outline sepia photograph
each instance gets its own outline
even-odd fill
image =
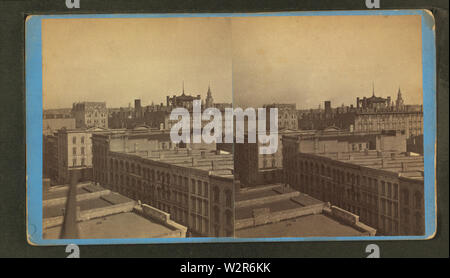
[[[428,235],[426,206],[435,197],[426,194],[428,186],[433,193],[435,184],[425,184],[426,172],[434,171],[434,165],[425,166],[425,155],[435,156],[434,149],[428,155],[424,151],[424,101],[426,95],[424,81],[423,12],[400,14],[327,14],[303,15],[299,13],[239,14],[113,17],[43,17],[40,22],[42,86],[42,199],[37,200],[42,207],[41,230],[43,240],[67,239],[220,238],[235,240],[324,238],[329,240]]]

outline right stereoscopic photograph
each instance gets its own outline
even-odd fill
[[[352,15],[348,16],[279,16],[241,17],[232,19],[232,55],[233,103],[234,109],[241,108],[249,114],[244,133],[244,143],[234,142],[235,194],[235,237],[244,238],[396,236],[425,236],[424,132],[422,19],[420,15]]]

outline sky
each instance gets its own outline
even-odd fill
[[[399,86],[406,104],[422,104],[422,69],[420,16],[406,15],[402,16],[286,16],[215,18],[146,18],[100,19],[45,19],[42,26],[43,56],[43,95],[44,109],[70,107],[76,101],[106,101],[108,107],[125,107],[139,97],[144,105],[166,102],[166,95],[181,94],[183,80],[186,94],[205,96],[210,84],[215,102],[234,102],[235,106],[250,106],[257,107],[270,103],[296,103],[298,108],[316,108],[326,100],[331,100],[333,107],[354,104],[356,97],[371,96],[373,84],[377,96],[391,96],[395,100]]]
[[[82,101],[106,101],[107,107],[126,107],[130,103],[134,106],[134,99],[140,98],[143,105],[166,103],[166,95],[181,95],[183,80],[186,94],[206,96],[209,83],[215,102],[232,102],[230,19],[218,18],[123,18],[121,19],[44,19],[42,29],[43,69],[43,109],[71,107],[73,102]]]
[[[421,24],[420,16],[302,16],[237,18],[232,21],[233,80],[234,103],[243,106],[260,105],[264,103],[296,103],[298,109],[324,107],[323,101],[330,100],[333,106],[356,104],[356,97],[372,96],[372,85],[375,89],[375,95],[384,97],[391,96],[395,100],[400,86],[405,104],[422,104]]]

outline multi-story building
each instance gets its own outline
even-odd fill
[[[389,150],[401,152],[406,152],[406,137],[402,132],[398,131],[368,132],[351,132],[331,128],[319,131],[315,130],[302,131],[282,130],[278,131],[278,147],[276,152],[272,154],[260,154],[259,151],[260,142],[254,143],[235,144],[235,157],[236,175],[243,185],[254,185],[281,182],[283,182],[283,147],[285,138],[296,142],[301,152],[309,153],[362,151],[367,149],[372,150]]]
[[[108,128],[108,111],[106,107],[106,102],[82,102],[78,103],[74,103],[72,109],[72,113],[76,121],[76,128],[86,128],[95,127]]]
[[[199,94],[196,96],[186,95],[184,89],[184,82],[183,85],[182,93],[180,96],[174,95],[172,97],[168,96],[166,98],[166,105],[169,107],[173,107],[175,108],[180,107],[185,108],[189,110],[192,110],[193,106],[193,101],[196,100],[201,100],[201,96]]]
[[[57,151],[57,163],[58,167],[57,176],[58,183],[69,183],[70,172],[75,170],[81,172],[81,178],[83,181],[88,180],[92,180],[92,142],[91,138],[93,133],[111,132],[107,130],[99,128],[81,129],[75,129],[69,130],[64,128],[59,130],[56,135]]]
[[[298,128],[298,120],[297,115],[296,104],[285,104],[273,103],[275,104],[264,105],[264,108],[266,108],[266,117],[267,121],[266,126],[268,129],[270,126],[270,116],[269,118],[271,108],[275,108],[278,109],[278,128],[279,130],[286,129],[297,130]]]
[[[379,235],[424,235],[424,202],[423,157],[403,152],[391,152],[371,150],[341,152],[303,153],[297,141],[286,137],[283,141],[283,154],[285,181],[295,189],[321,200],[335,205],[358,215],[361,222],[377,229]]]
[[[118,192],[132,199],[141,201],[171,214],[173,220],[188,227],[190,236],[209,236],[226,237],[233,236],[234,230],[234,200],[233,161],[232,155],[209,149],[210,146],[203,148],[201,144],[189,144],[182,146],[166,142],[164,137],[169,134],[160,132],[153,134],[143,134],[139,136],[127,133],[119,134],[94,134],[93,139],[93,170],[94,180],[105,187]]]

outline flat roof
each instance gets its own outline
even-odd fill
[[[83,239],[94,238],[148,238],[172,236],[168,235],[176,230],[175,226],[168,225],[161,223],[157,220],[147,216],[142,215],[134,210],[131,205],[136,204],[133,200],[118,193],[112,192],[99,196],[94,192],[107,191],[103,187],[89,183],[81,183],[76,186],[77,192],[77,196],[92,194],[87,199],[76,202],[76,206],[79,207],[81,212],[102,208],[106,208],[102,216],[83,221],[77,221],[77,226],[79,233],[79,238]],[[45,205],[43,208],[43,220],[54,217],[63,216],[67,203],[61,203],[54,205]],[[65,185],[51,188],[43,194],[48,200],[57,199],[67,196],[69,186]],[[58,239],[60,235],[62,224],[43,229],[43,237],[47,239]],[[126,209],[122,212],[116,213],[108,211],[108,207],[122,204]]]
[[[59,198],[67,197],[69,188],[69,186],[63,186],[55,187],[51,186],[49,190],[43,192],[43,200],[47,200]],[[77,195],[87,194],[89,193],[107,190],[103,188],[103,187],[92,184],[86,184],[82,186],[77,186]]]
[[[79,236],[80,239],[102,238],[153,238],[162,237],[166,234],[174,231],[168,227],[132,212],[124,212],[126,213],[115,214],[93,219],[86,221],[78,222]],[[45,229],[43,237],[47,239],[55,239],[59,238],[62,226],[56,226],[46,229]]]
[[[102,208],[114,205],[109,202],[101,198],[92,198],[94,199],[90,199],[79,201],[78,200],[76,205],[80,207],[80,211],[90,210],[91,209]],[[49,218],[53,217],[62,216],[66,206],[65,202],[64,204],[53,205],[49,206],[44,206],[43,209],[43,218]]]
[[[241,219],[252,218],[253,216],[253,210],[257,209],[266,208],[270,208],[270,212],[274,212],[292,209],[299,208],[303,207],[303,206],[296,202],[290,199],[287,199],[283,200],[274,202],[261,204],[257,205],[248,206],[237,208],[235,208],[235,219],[239,220]]]
[[[235,232],[235,237],[246,238],[284,237],[332,237],[355,236],[362,236],[363,233],[350,226],[341,223],[323,214],[317,214],[315,215],[309,215],[282,221],[281,222],[273,223],[237,230]]]
[[[134,153],[128,152],[116,152],[128,155],[135,155],[147,160],[155,161],[177,166],[209,171],[211,175],[214,175],[222,177],[233,177],[234,167],[234,163],[233,154],[220,153],[215,150],[205,150],[193,149],[189,151],[185,149],[179,149],[177,150],[165,150],[150,152],[151,153],[145,152]]]
[[[412,155],[407,153],[391,152],[378,152],[374,150],[371,150],[366,152],[362,151],[363,152],[333,153],[327,153],[307,154],[310,155],[315,155],[359,166],[367,167],[369,168],[383,170],[399,174],[398,176],[412,179],[421,180],[423,181],[424,163],[424,157],[421,155]]]

